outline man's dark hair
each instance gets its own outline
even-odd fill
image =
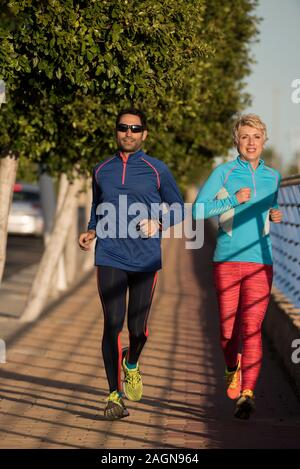
[[[141,121],[141,125],[142,125],[144,129],[147,129],[147,121],[146,116],[143,111],[140,110],[135,108],[127,108],[129,109],[125,109],[119,112],[116,119],[116,124],[117,126],[120,120],[123,115],[128,114],[134,115],[139,117]]]

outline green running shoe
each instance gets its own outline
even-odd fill
[[[143,387],[141,373],[137,364],[136,368],[132,369],[127,368],[126,363],[126,355],[129,348],[124,348],[122,351],[122,355],[123,359],[122,364],[124,372],[124,380],[123,387],[124,393],[127,398],[132,401],[140,401],[142,397],[143,391]]]
[[[107,404],[104,410],[104,415],[107,420],[114,420],[123,418],[129,416],[129,412],[126,408],[122,399],[117,391],[113,391],[106,400],[107,400]]]

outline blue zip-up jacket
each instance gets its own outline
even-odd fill
[[[95,229],[97,233],[95,252],[95,265],[101,265],[110,266],[130,271],[155,271],[161,268],[161,234],[151,238],[143,238],[139,230],[138,221],[144,218],[158,219],[162,224],[162,228],[165,229],[183,220],[184,212],[184,205],[183,200],[175,181],[167,166],[161,161],[146,154],[141,150],[132,154],[126,159],[123,154],[119,152],[96,165],[93,171],[93,196],[90,220],[88,224],[88,229]],[[169,210],[167,214],[157,208],[161,203],[170,204],[177,203],[175,210]],[[126,236],[129,227],[136,237]],[[137,203],[142,203],[140,213],[138,210]],[[110,231],[108,236],[104,238],[102,233]],[[130,206],[132,211],[126,212]],[[151,204],[157,204],[151,208]]]
[[[253,262],[272,265],[272,251],[269,231],[270,229],[269,212],[270,208],[278,208],[277,197],[280,180],[280,174],[275,170],[265,165],[262,159],[254,171],[251,164],[243,160],[238,156],[235,160],[219,165],[212,173],[200,190],[193,206],[193,217],[197,219],[219,216],[219,227],[217,237],[217,244],[213,261],[236,261]],[[245,187],[251,188],[251,200],[240,205],[235,195],[238,190]]]

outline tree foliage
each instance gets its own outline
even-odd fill
[[[128,0],[77,1],[73,0],[22,0],[3,3],[0,31],[1,46],[0,61],[0,77],[5,80],[8,94],[7,103],[0,111],[0,145],[14,149],[34,162],[43,162],[53,174],[71,171],[75,165],[85,172],[90,171],[93,164],[114,151],[114,120],[119,109],[132,104],[143,108],[148,115],[150,131],[147,149],[152,155],[164,159],[184,186],[202,164],[215,154],[225,154],[230,146],[230,127],[233,116],[247,103],[247,97],[243,92],[243,80],[250,68],[249,43],[255,36],[257,20],[253,13],[257,0],[142,0],[135,2]]]

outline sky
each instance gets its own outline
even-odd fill
[[[257,113],[267,125],[269,139],[268,145],[274,147],[285,166],[290,163],[296,151],[300,151],[300,103],[293,103],[292,98],[293,93],[300,97],[300,75],[300,0],[261,0],[256,12],[257,16],[264,18],[259,27],[260,32],[259,43],[254,43],[252,47],[251,52],[257,63],[252,66],[252,74],[248,77],[246,90],[252,97],[252,105],[245,111]],[[292,84],[295,79],[299,79],[299,85],[293,88]]]

